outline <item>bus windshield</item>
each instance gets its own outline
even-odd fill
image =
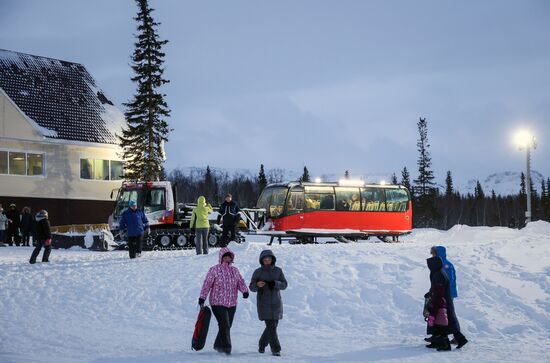
[[[264,189],[258,201],[257,206],[259,208],[265,208],[267,212],[267,216],[270,218],[277,218],[282,216],[284,212],[285,201],[287,196],[288,188],[284,187],[272,187]]]

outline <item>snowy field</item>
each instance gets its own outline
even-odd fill
[[[537,222],[520,231],[512,229],[457,226],[449,231],[417,230],[398,244],[370,243],[272,246],[290,285],[283,293],[285,316],[280,324],[279,335],[283,349],[281,358],[257,354],[257,342],[264,324],[257,320],[254,293],[248,301],[240,298],[232,332],[233,354],[228,357],[218,355],[211,347],[218,327],[213,319],[206,347],[202,352],[191,352],[191,335],[198,310],[197,301],[202,281],[209,267],[217,262],[217,248],[207,256],[195,256],[193,251],[146,252],[141,259],[129,260],[125,252],[92,252],[85,250],[53,250],[49,264],[28,265],[31,248],[0,247],[0,362],[196,362],[219,361],[251,362],[272,361],[319,362],[550,362],[550,223]],[[460,350],[438,352],[424,348],[425,324],[421,314],[424,294],[429,288],[429,274],[425,264],[431,245],[445,244],[449,258],[457,269],[459,297],[455,302],[462,329],[470,342]],[[265,243],[261,237],[249,237],[247,244],[231,245],[236,254],[236,264],[248,283]]]

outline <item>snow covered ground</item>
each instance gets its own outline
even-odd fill
[[[251,362],[266,361],[329,362],[550,362],[550,224],[536,221],[520,231],[512,229],[457,226],[446,232],[431,230],[417,230],[398,244],[370,243],[272,246],[289,282],[289,288],[283,292],[285,315],[279,329],[283,357],[257,354],[257,343],[263,324],[257,320],[254,293],[248,301],[240,299],[232,332],[233,354],[229,357],[220,356],[211,349],[217,328],[213,318],[206,348],[200,352],[190,351],[190,340],[198,310],[196,301],[207,269],[217,261],[217,249],[207,256],[195,256],[193,251],[147,252],[141,259],[129,260],[125,252],[93,252],[85,250],[53,250],[50,264],[28,265],[31,248],[0,248],[0,362],[196,362],[219,361]],[[450,352],[435,352],[424,347],[425,324],[421,315],[423,295],[430,286],[425,261],[433,244],[447,245],[449,258],[457,269],[459,296],[455,303],[462,330],[470,341],[463,349]],[[247,243],[235,246],[236,263],[247,281],[258,264],[258,257],[265,244],[261,237],[249,237]]]

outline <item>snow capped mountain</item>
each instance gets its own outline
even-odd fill
[[[504,196],[518,194],[520,190],[521,172],[514,172],[508,171],[506,172],[494,173],[488,176],[484,179],[479,179],[482,187],[486,195],[490,195],[491,191],[494,190],[496,194]],[[536,171],[532,171],[531,175],[533,187],[540,193],[542,180],[546,180],[542,174]],[[464,188],[459,188],[460,193],[469,193],[473,194],[478,179],[470,179]]]

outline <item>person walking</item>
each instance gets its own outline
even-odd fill
[[[20,245],[20,238],[19,231],[21,220],[20,214],[16,207],[16,205],[12,203],[9,207],[9,209],[6,214],[8,219],[7,240],[8,244],[12,247],[15,242],[16,247]]]
[[[446,248],[443,246],[434,246],[431,250],[432,256],[438,256],[442,261],[443,265],[443,269],[449,280],[450,288],[450,293],[454,305],[454,299],[458,297],[456,281],[456,273],[454,265],[447,259],[446,252]],[[453,334],[453,338],[450,343],[456,345],[458,349],[468,342],[465,336],[459,331]]]
[[[447,305],[448,327],[446,333],[455,335],[459,341],[457,348],[460,348],[465,345],[468,341],[460,332],[460,326],[456,315],[452,298],[449,280],[443,269],[443,262],[441,258],[437,256],[433,256],[427,259],[427,263],[430,273],[430,279],[431,287],[429,292],[424,297],[429,299],[434,292],[432,287],[438,284],[442,284],[444,287],[444,294],[443,296]],[[437,335],[433,328],[433,327],[428,326],[427,331],[428,334],[433,334],[431,338],[424,339],[432,343],[426,347],[439,347],[446,344],[444,337]]]
[[[232,194],[227,194],[224,201],[219,209],[219,215],[217,221],[218,225],[222,220],[222,234],[221,243],[222,247],[227,245],[231,240],[236,241],[236,228],[239,222],[240,218],[239,214],[240,210],[236,202],[232,200]]]
[[[129,249],[129,256],[131,260],[137,257],[141,257],[143,238],[145,232],[150,233],[149,222],[142,210],[137,208],[137,204],[135,200],[129,200],[129,208],[122,213],[119,226],[120,230],[127,229],[127,241]]]
[[[29,260],[30,264],[35,264],[38,256],[43,246],[44,248],[44,252],[42,258],[42,262],[49,262],[49,258],[51,251],[52,247],[51,245],[52,241],[52,237],[50,229],[50,225],[48,213],[46,210],[42,210],[36,214],[36,225],[37,239],[36,246],[33,251]]]
[[[259,261],[261,266],[254,271],[249,286],[250,290],[257,293],[257,310],[259,320],[264,321],[266,326],[260,338],[258,345],[258,350],[261,354],[265,352],[265,348],[269,345],[273,356],[280,356],[281,346],[278,338],[277,331],[278,322],[283,318],[283,305],[280,291],[286,289],[288,285],[285,277],[281,268],[275,266],[276,258],[271,250],[265,250],[260,253]]]
[[[209,220],[208,218],[209,214],[213,212],[212,206],[208,203],[207,204],[204,196],[199,196],[197,202],[197,206],[193,209],[191,217],[190,227],[191,229],[195,228],[195,240],[196,254],[200,255],[202,250],[202,254],[208,254],[208,237],[210,226]]]
[[[231,354],[232,346],[230,332],[236,310],[237,303],[238,291],[242,292],[244,300],[250,295],[248,289],[237,267],[233,265],[235,259],[235,255],[228,247],[222,247],[219,252],[219,263],[210,268],[203,283],[198,302],[202,308],[208,296],[212,311],[218,323],[219,330],[214,343],[214,349],[220,353]]]
[[[30,238],[33,234],[35,221],[34,217],[31,213],[30,207],[23,207],[23,213],[21,217],[21,225],[22,245],[25,246],[30,246]]]
[[[8,223],[8,219],[4,212],[2,205],[0,203],[0,247],[5,247],[6,232]]]

